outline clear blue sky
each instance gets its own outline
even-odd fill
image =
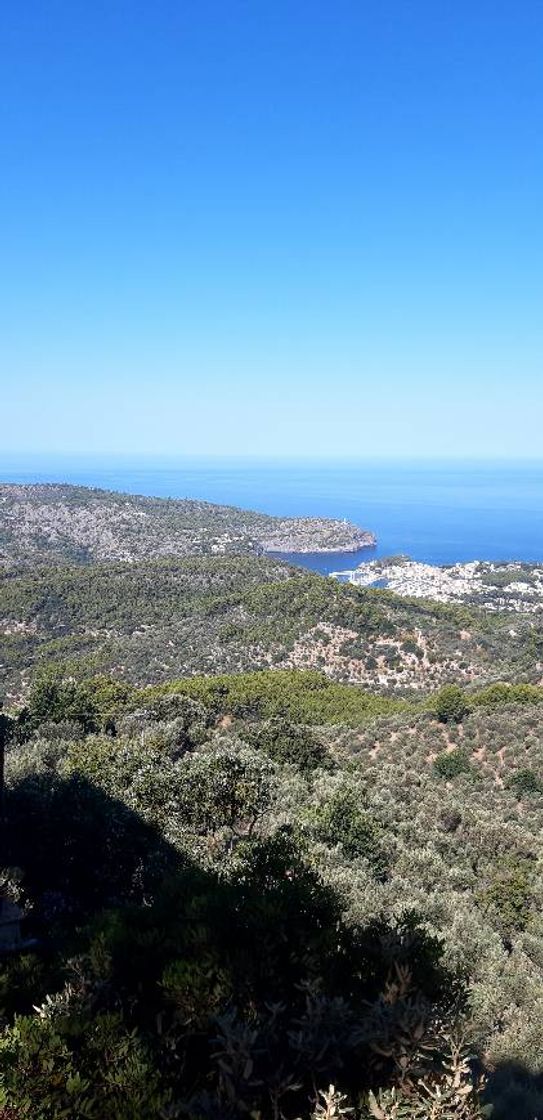
[[[91,0],[5,0],[0,14],[1,54],[0,294],[2,441],[4,450],[279,455],[540,455],[543,422],[543,7],[540,0],[333,0]]]

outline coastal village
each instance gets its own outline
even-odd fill
[[[405,597],[429,599],[445,603],[462,603],[491,611],[506,611],[525,614],[535,614],[543,611],[543,567],[521,563],[495,563],[478,561],[442,567],[413,561],[402,557],[369,561],[352,570],[332,572],[331,577],[358,587],[385,589]]]

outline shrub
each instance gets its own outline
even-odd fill
[[[452,722],[460,723],[468,712],[469,708],[467,702],[466,697],[463,691],[458,685],[451,684],[443,686],[437,694],[434,701],[434,709],[439,722],[446,723]]]
[[[480,893],[480,901],[484,910],[494,912],[496,916],[498,925],[503,935],[508,937],[525,929],[530,916],[532,900],[532,890],[530,869],[527,862],[511,856],[493,873],[489,885]]]
[[[99,712],[90,687],[65,677],[58,671],[54,669],[45,671],[38,675],[31,688],[26,709],[21,713],[19,725],[22,730],[32,732],[43,723],[59,723],[74,722],[80,725],[85,732],[97,730],[99,725]]]
[[[331,801],[317,812],[315,822],[315,831],[317,838],[331,845],[340,843],[346,856],[350,859],[361,857],[366,858],[374,874],[379,878],[385,877],[390,862],[384,847],[384,838],[381,828],[368,812],[361,808],[359,801],[354,791],[346,789],[338,792]]]
[[[415,639],[411,638],[404,639],[402,644],[404,652],[408,654],[412,654],[419,659],[423,659],[423,650]]]
[[[251,835],[259,819],[269,810],[272,799],[273,766],[250,749],[234,742],[227,743],[183,758],[176,768],[175,787],[171,790],[181,817],[187,827],[202,835],[227,828],[237,835]]]
[[[161,1089],[161,1079],[152,1064],[149,1055],[135,1033],[125,1029],[118,1015],[103,1015],[86,1024],[86,1030],[63,1016],[54,1014],[55,1001],[50,1001],[40,1017],[21,1017],[6,1031],[0,1041],[0,1108],[11,1109],[18,1120],[56,1120],[61,1117],[83,1117],[95,1120],[138,1120],[159,1120],[170,1102],[170,1093]]]
[[[251,735],[251,741],[255,747],[263,749],[272,760],[281,764],[290,763],[296,766],[303,772],[310,772],[323,765],[327,757],[325,747],[306,728],[279,718],[268,722]]]
[[[448,833],[452,833],[456,832],[462,822],[462,814],[458,809],[452,808],[442,810],[440,821],[443,830]]]
[[[528,768],[522,768],[513,773],[508,780],[507,785],[520,797],[529,794],[542,792],[543,787],[540,781],[534,772]]]
[[[436,758],[433,765],[436,773],[442,778],[451,779],[462,773],[467,773],[471,771],[471,766],[469,758],[466,752],[462,748],[458,748],[450,752],[442,752]]]

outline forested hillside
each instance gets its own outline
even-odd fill
[[[57,548],[49,522],[45,540],[11,537],[0,579],[1,657],[5,705],[0,730],[7,747],[1,894],[4,914],[21,933],[0,956],[0,1120],[320,1120],[351,1116],[355,1120],[532,1120],[543,1115],[543,668],[543,633],[537,617],[399,597],[387,591],[342,585],[241,546],[214,554],[215,527],[197,555],[139,556],[150,541],[148,523],[129,559],[99,560],[94,546],[76,559],[63,537]]]
[[[196,673],[217,673],[268,667],[319,669],[332,678],[398,694],[424,691],[452,679],[468,685],[508,678],[535,682],[542,676],[543,626],[540,619],[493,615],[470,608],[404,599],[386,592],[359,589],[286,566],[268,557],[258,558],[239,555],[70,567],[66,566],[0,571],[0,661],[6,694],[13,699],[21,696],[36,666],[51,661],[77,676],[106,672],[133,682],[148,683]]]
[[[201,501],[152,498],[75,486],[50,484],[30,485],[0,484],[0,563],[66,562],[81,563],[109,560],[131,561],[161,557],[240,552],[283,551],[287,552],[352,551],[375,543],[374,534],[347,522],[322,518],[282,518]]]

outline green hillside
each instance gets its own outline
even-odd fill
[[[365,693],[312,673],[270,671],[178,682],[140,689],[105,678],[78,684],[50,670],[35,681],[25,709],[13,720],[7,762],[8,862],[5,883],[28,911],[27,930],[38,942],[0,964],[3,1009],[7,1024],[0,1044],[0,1101],[16,1115],[150,1117],[227,1115],[308,1116],[315,1091],[325,1107],[355,1107],[357,1117],[483,1118],[533,1120],[543,1105],[540,1078],[543,1013],[543,734],[540,715],[543,689],[506,686],[458,695],[438,694],[410,703]]]
[[[7,748],[1,895],[4,909],[17,905],[22,941],[0,955],[0,1120],[338,1120],[530,1120],[543,1115],[543,630],[537,616],[448,605],[343,584],[277,561],[247,534],[214,549],[232,514],[197,504],[168,530],[163,506],[136,530],[137,506],[127,500],[128,521],[107,538],[104,495],[60,488],[77,529],[59,535],[59,495],[45,489],[54,514],[36,536],[36,495],[4,534],[5,562],[0,572],[0,657],[5,705],[0,727]],[[131,556],[115,553],[122,538]]]
[[[468,685],[502,679],[539,680],[543,630],[540,621],[503,614],[492,615],[473,609],[400,598],[386,592],[356,589],[308,572],[290,568],[269,557],[209,556],[143,562],[47,567],[22,572],[9,568],[0,573],[0,662],[7,697],[21,697],[32,671],[40,664],[54,661],[79,676],[107,672],[142,685],[200,673],[210,674],[273,667],[323,670],[333,679],[402,696],[427,690],[451,679]]]

